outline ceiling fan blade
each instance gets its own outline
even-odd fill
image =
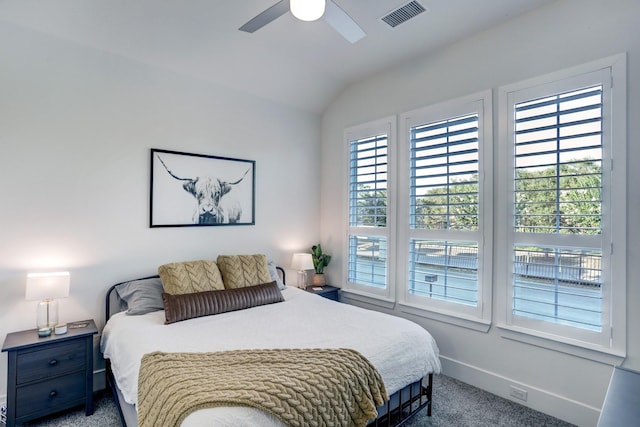
[[[290,8],[290,4],[289,0],[281,0],[252,19],[239,28],[239,30],[250,33],[254,32],[278,18],[288,12]]]
[[[347,40],[352,43],[355,43],[366,36],[366,34],[358,24],[345,12],[335,3],[331,0],[327,0],[326,3],[324,18],[331,26]]]

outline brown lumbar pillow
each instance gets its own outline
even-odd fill
[[[285,301],[275,281],[272,282],[240,288],[173,295],[165,292],[162,296],[165,312],[165,324],[168,324],[193,318],[211,315]]]

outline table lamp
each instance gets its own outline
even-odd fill
[[[27,274],[26,293],[25,300],[40,300],[37,309],[37,323],[38,335],[42,337],[49,336],[58,322],[58,304],[55,298],[61,298],[68,297],[69,293],[70,276],[68,272],[54,272],[52,273],[31,273]]]
[[[307,270],[315,269],[314,268],[312,257],[310,253],[294,253],[292,260],[291,268],[298,271],[297,278],[297,287],[302,289],[306,288],[308,283],[307,276]]]

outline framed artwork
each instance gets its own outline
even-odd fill
[[[235,225],[255,225],[255,161],[206,155],[156,149],[151,149],[150,210],[150,227],[214,226]]]

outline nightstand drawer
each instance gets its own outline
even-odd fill
[[[325,298],[336,301],[339,301],[339,293],[338,289],[331,289],[333,290],[328,290],[322,293],[321,296],[323,296]]]
[[[17,357],[17,384],[20,385],[35,380],[43,378],[48,378],[66,373],[85,369],[85,355],[86,349],[85,342],[81,340],[76,340],[68,342],[50,345],[44,348],[36,349],[32,351],[19,353]]]
[[[75,401],[79,404],[84,403],[85,393],[86,373],[83,371],[76,373],[54,378],[48,380],[17,388],[16,397],[17,402],[16,409],[16,418],[18,418],[52,408],[62,408],[66,405]]]

